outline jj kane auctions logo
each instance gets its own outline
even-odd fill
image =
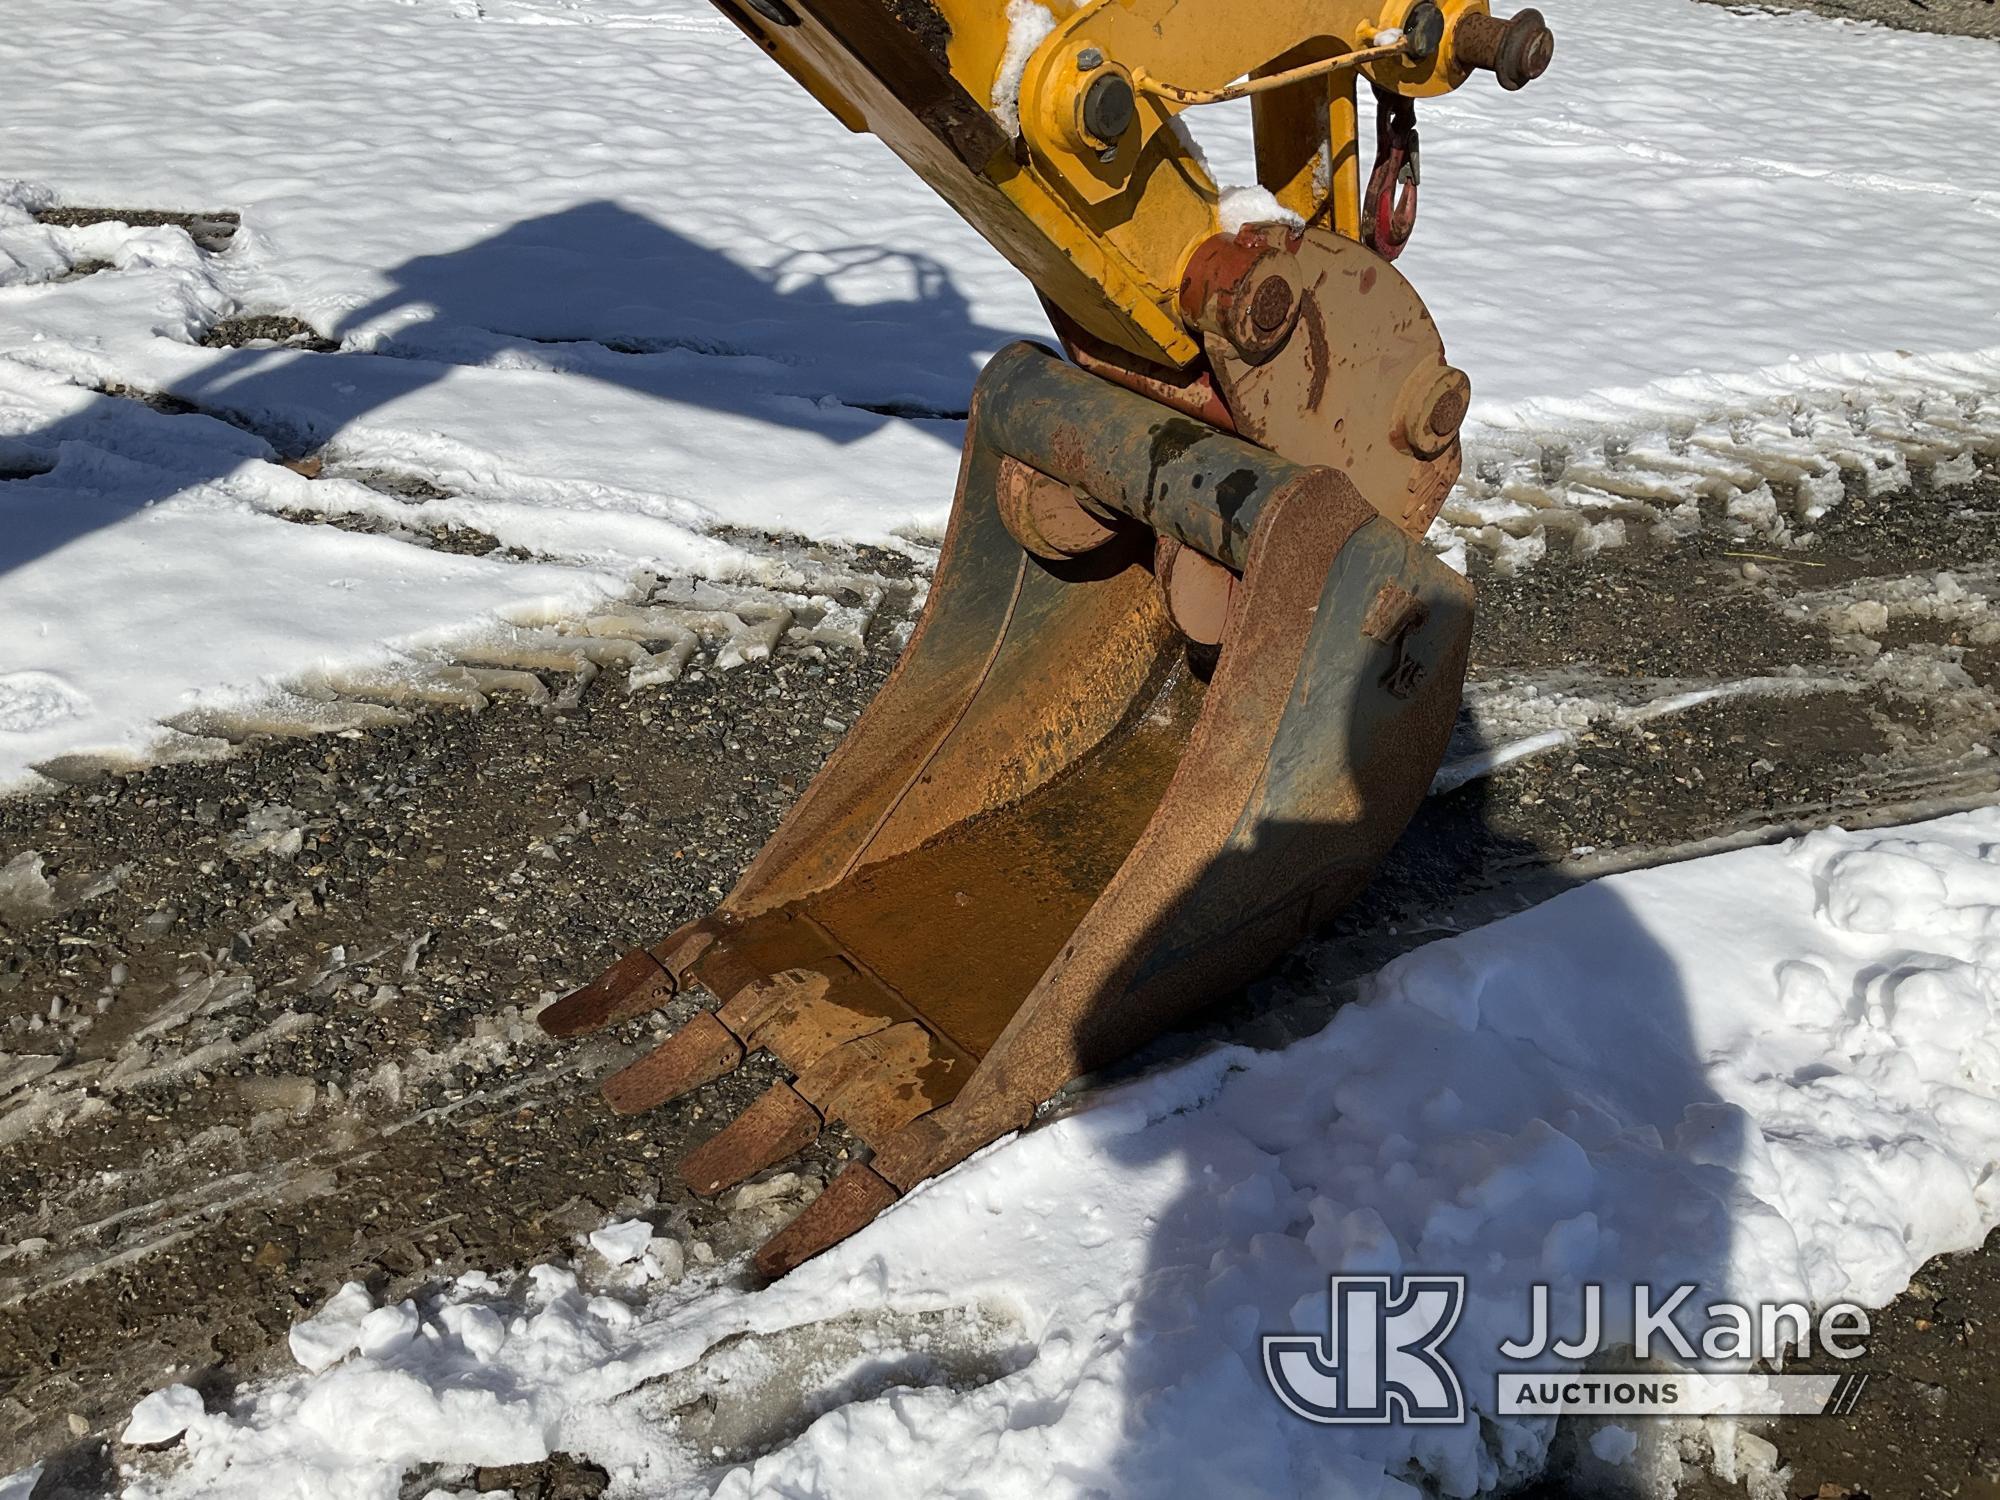
[[[1553,1336],[1549,1287],[1532,1286],[1527,1335],[1501,1343],[1493,1413],[1501,1415],[1576,1413],[1633,1415],[1784,1414],[1845,1413],[1856,1404],[1868,1377],[1862,1373],[1827,1375],[1768,1374],[1741,1368],[1789,1349],[1802,1357],[1817,1348],[1843,1362],[1860,1357],[1869,1327],[1865,1310],[1851,1304],[1831,1304],[1815,1317],[1802,1302],[1749,1305],[1715,1301],[1698,1309],[1707,1321],[1694,1333],[1682,1324],[1699,1289],[1684,1284],[1661,1293],[1643,1284],[1631,1288],[1632,1357],[1738,1366],[1723,1370],[1579,1371],[1576,1366],[1606,1351],[1603,1288],[1582,1287],[1582,1327],[1573,1339]],[[1320,1424],[1458,1424],[1469,1419],[1464,1390],[1444,1348],[1466,1308],[1467,1278],[1444,1275],[1330,1277],[1329,1325],[1325,1334],[1270,1334],[1261,1339],[1265,1376],[1281,1402],[1300,1417]]]

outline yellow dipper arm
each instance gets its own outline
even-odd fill
[[[1244,78],[1270,80],[1252,99],[1259,179],[1290,212],[1355,238],[1359,224],[1355,76],[1412,99],[1447,92],[1484,66],[1515,88],[1547,66],[1550,34],[1532,10],[1503,23],[1488,15],[1485,0],[1097,0],[1081,5],[990,0],[715,0],[716,4],[849,127],[878,135],[1082,329],[1141,361],[1183,368],[1202,356],[1202,342],[1182,299],[1183,278],[1194,252],[1219,230],[1217,187],[1173,116]]]

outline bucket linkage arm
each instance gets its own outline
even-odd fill
[[[767,1050],[790,1074],[682,1163],[689,1189],[710,1196],[786,1159],[837,1123],[870,1150],[758,1253],[762,1272],[776,1276],[860,1228],[902,1193],[1014,1129],[1068,1081],[1114,1061],[1257,974],[1359,892],[1424,798],[1453,726],[1471,632],[1471,590],[1421,540],[1456,476],[1469,390],[1412,287],[1364,237],[1354,112],[1357,79],[1400,101],[1440,94],[1485,68],[1512,89],[1546,68],[1552,43],[1535,11],[1498,21],[1479,0],[1099,0],[1062,11],[1025,57],[992,0],[715,0],[843,121],[878,134],[1036,284],[1068,355],[1017,343],[993,358],[975,387],[954,508],[927,606],[901,662],[722,905],[542,1012],[552,1035],[575,1036],[703,991],[718,1002],[602,1086],[619,1113],[656,1108]],[[1260,178],[1288,217],[1222,233],[1216,188],[1175,116],[1241,96],[1252,100]],[[1389,190],[1414,183],[1414,129],[1398,133]],[[1409,227],[1400,200],[1371,220]]]

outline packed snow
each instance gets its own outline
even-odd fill
[[[1034,50],[1056,29],[1056,16],[1037,0],[1008,0],[1006,12],[1008,35],[990,95],[991,113],[1007,135],[1018,137],[1022,131],[1019,113],[1020,96],[1025,70]]]
[[[162,1444],[180,1436],[204,1414],[204,1402],[199,1392],[186,1385],[174,1384],[149,1394],[138,1403],[118,1439],[122,1445],[140,1447]]]
[[[1986,810],[1902,829],[1807,838],[1604,879],[1392,962],[1319,1033],[1273,1053],[1230,1046],[1108,1092],[920,1188],[861,1234],[763,1291],[745,1291],[731,1264],[606,1291],[585,1266],[543,1265],[511,1288],[481,1274],[382,1307],[351,1285],[293,1334],[303,1373],[251,1389],[212,1413],[173,1398],[185,1450],[127,1473],[131,1497],[396,1497],[412,1464],[506,1464],[564,1450],[607,1467],[615,1496],[1165,1495],[1465,1496],[1540,1468],[1552,1423],[1493,1412],[1500,1342],[1526,1333],[1531,1283],[1550,1284],[1557,1328],[1575,1328],[1579,1286],[1601,1283],[1613,1342],[1630,1338],[1629,1287],[1699,1283],[1707,1299],[1885,1302],[1928,1256],[1977,1244],[2000,1216],[2000,811]],[[1314,1427],[1287,1413],[1263,1381],[1259,1334],[1326,1329],[1328,1275],[1418,1270],[1467,1274],[1470,1303],[1446,1347],[1479,1419],[1461,1426]],[[1726,1472],[1769,1471],[1769,1444],[1722,1421],[1690,1434],[1655,1423],[1598,1428],[1571,1461],[1615,1466],[1664,1494],[1689,1443],[1706,1443]],[[600,1230],[607,1262],[637,1247],[643,1219]]]
[[[645,1253],[654,1236],[652,1225],[642,1220],[614,1221],[591,1233],[587,1238],[589,1246],[610,1266],[620,1266],[637,1259]]]
[[[1002,342],[1047,333],[1030,288],[874,140],[847,134],[701,0],[79,1],[23,8],[0,36],[11,181],[0,190],[0,787],[67,753],[162,753],[161,719],[259,702],[315,670],[354,670],[507,621],[556,619],[639,593],[653,575],[798,585],[796,558],[746,541],[760,532],[929,553],[948,513],[962,409],[977,367]],[[1557,531],[1584,548],[1691,521],[1697,494],[1723,495],[1741,525],[1780,545],[1841,491],[1843,470],[1877,486],[1994,443],[2000,316],[1983,284],[2000,203],[2000,90],[1986,44],[1659,0],[1549,0],[1560,49],[1551,74],[1515,96],[1482,81],[1422,109],[1427,189],[1407,268],[1475,386],[1466,471],[1437,543],[1529,564]],[[53,204],[240,213],[241,229],[42,224],[34,215]],[[296,316],[340,350],[202,345],[224,319]],[[1250,181],[1239,110],[1195,119],[1222,182]],[[502,549],[472,558],[410,546],[403,534],[440,524],[480,529]],[[310,453],[325,464],[316,480],[275,462]],[[313,517],[373,524],[379,535],[297,523]]]

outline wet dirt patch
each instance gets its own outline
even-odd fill
[[[1861,1479],[1875,1500],[1898,1500],[1956,1492],[1965,1496],[2000,1495],[2000,1344],[1989,1333],[2000,1318],[2000,1234],[1978,1251],[1932,1262],[1901,1298],[1873,1320],[1870,1390],[1854,1412],[1785,1434],[1778,1442],[1781,1456],[1792,1464],[1804,1493],[1818,1493],[1828,1484],[1857,1487]]]
[[[518,548],[502,549],[497,538],[474,527],[448,523],[420,527],[391,525],[373,517],[348,514],[324,513],[290,509],[280,509],[269,513],[280,519],[303,525],[327,525],[356,534],[385,535],[435,551],[470,556],[486,556],[497,552],[523,561],[532,560],[532,554]]]
[[[340,348],[339,341],[324,337],[311,325],[293,316],[280,314],[243,314],[222,319],[211,326],[199,340],[205,348],[275,346],[312,352],[334,352]]]
[[[507,1492],[514,1500],[594,1500],[608,1487],[609,1475],[600,1467],[567,1454],[556,1454],[540,1463],[478,1468],[469,1475],[472,1490],[481,1493]]]
[[[1735,828],[1829,814],[1872,794],[1866,767],[1886,746],[1870,706],[1843,695],[1776,701],[1734,700],[1695,707],[1646,729],[1585,730],[1571,746],[1500,775],[1482,796],[1485,821],[1497,832],[1555,862],[1630,845],[1695,842]],[[1854,783],[1845,802],[1838,794],[1844,782]]]
[[[73,205],[58,205],[42,209],[35,214],[37,221],[50,226],[74,228],[109,222],[122,223],[136,228],[172,226],[184,229],[200,248],[210,253],[222,253],[228,249],[240,226],[240,214],[231,210],[201,211],[126,209]]]
[[[1851,1366],[1819,1355],[1787,1365],[1787,1373],[1846,1374],[1864,1370],[1869,1380],[1851,1412],[1767,1425],[1761,1429],[1790,1471],[1786,1495],[1845,1500],[1931,1500],[1956,1495],[1965,1500],[1993,1500],[2000,1491],[2000,1346],[1990,1330],[2000,1325],[2000,1231],[1977,1250],[1928,1262],[1903,1297],[1871,1316],[1866,1355]],[[1717,1500],[1743,1491],[1701,1474],[1681,1489],[1682,1500]]]
[[[1557,556],[1515,577],[1481,576],[1471,678],[1480,683],[1554,666],[1585,666],[1606,680],[1628,677],[1695,683],[1767,678],[1774,689],[1707,702],[1640,725],[1592,723],[1562,747],[1494,775],[1466,795],[1484,824],[1542,860],[1560,861],[1569,851],[1698,840],[1740,828],[1918,803],[1929,795],[1969,795],[1993,783],[1987,753],[1996,707],[1989,695],[1932,687],[1951,680],[1926,658],[1858,655],[1828,629],[1823,612],[1797,607],[1836,572],[1844,584],[1927,576],[1949,561],[1960,568],[1986,567],[2000,557],[2000,484],[1989,478],[1947,491],[1924,488],[1840,506],[1820,523],[1811,544],[1764,562],[1708,531],[1669,546],[1622,549],[1586,560]],[[1926,630],[1912,625],[1891,643],[1922,647]],[[1789,676],[1805,684],[1795,696],[1777,693]]]

